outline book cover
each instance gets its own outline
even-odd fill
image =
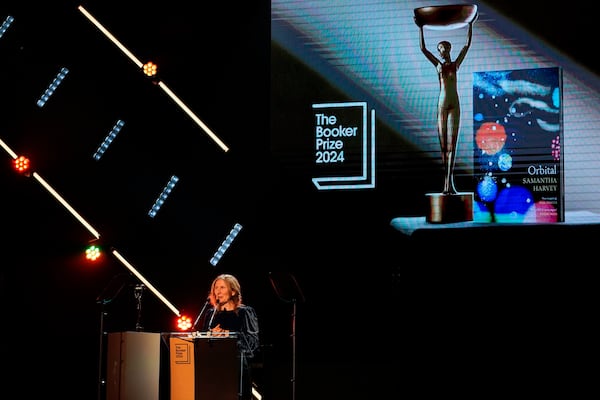
[[[475,222],[508,223],[543,223],[564,222],[564,202],[562,100],[562,72],[560,67],[477,72],[473,73],[474,167],[475,186],[473,213]]]

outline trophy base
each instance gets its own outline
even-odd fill
[[[434,193],[427,194],[429,205],[426,221],[429,223],[445,223],[473,221],[473,193],[458,193],[454,194]]]

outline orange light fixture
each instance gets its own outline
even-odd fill
[[[189,330],[192,326],[192,322],[190,317],[185,315],[183,315],[177,318],[176,326],[179,331],[185,331]]]
[[[30,161],[27,157],[23,156],[19,156],[13,160],[13,165],[16,171],[20,173],[25,173],[29,171],[30,167]]]
[[[143,65],[143,70],[144,74],[150,77],[156,76],[157,74],[157,65],[150,61]]]

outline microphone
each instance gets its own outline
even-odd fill
[[[207,307],[210,301],[210,298],[207,298],[207,299],[203,306],[194,323],[192,327],[192,330],[195,330],[198,323],[200,319]]]
[[[217,298],[216,303],[216,305],[213,310],[213,312],[210,319],[207,327],[208,331],[210,331],[212,322],[213,322],[215,315],[217,312],[217,306],[219,305],[219,301]]]

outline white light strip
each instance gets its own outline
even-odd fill
[[[83,219],[81,215],[76,212],[52,187],[38,174],[35,172],[33,172],[33,177],[41,184],[68,210],[80,221],[97,240],[101,236],[88,222]]]
[[[252,393],[254,398],[258,400],[260,400],[262,399],[262,395],[253,387],[252,388]]]
[[[158,298],[178,316],[180,316],[180,312],[159,292],[155,289],[153,285],[148,282],[135,268],[120,255],[117,250],[113,250],[112,252],[131,272],[135,274],[137,278],[149,288]]]
[[[0,140],[0,144],[5,150],[13,159],[13,160],[17,158],[19,156],[13,151],[8,146],[8,145],[3,142],[1,138]]]
[[[78,6],[78,9],[103,33],[124,53],[139,67],[137,68],[143,68],[143,63],[139,60],[126,48],[106,29],[102,25],[82,6]]]
[[[14,17],[9,15],[0,27],[0,39],[6,31],[14,20]]]
[[[230,149],[227,146],[213,133],[211,129],[202,122],[182,101],[160,80],[157,85],[174,100],[188,115],[195,122],[226,152]]]
[[[197,123],[226,153],[229,150],[227,146],[182,102],[169,88],[163,83],[159,81],[158,85],[191,117],[193,121]],[[139,60],[128,50],[106,29],[82,6],[78,6],[78,9],[103,33],[116,45],[141,69],[143,68],[143,63]]]

